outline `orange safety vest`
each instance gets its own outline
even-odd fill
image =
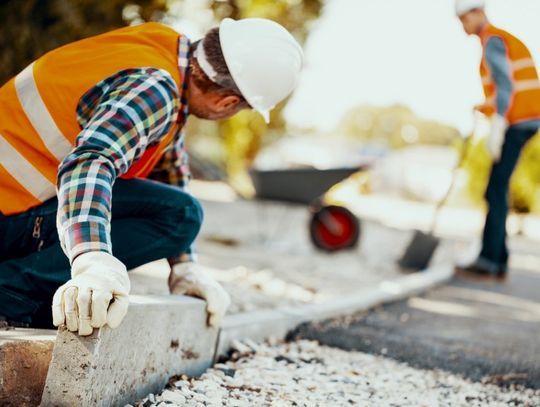
[[[511,102],[506,118],[510,125],[526,121],[540,119],[540,83],[537,71],[533,60],[531,54],[525,45],[518,39],[506,31],[497,28],[489,24],[482,32],[480,36],[484,50],[489,39],[495,36],[501,38],[506,45],[508,62],[511,71],[512,89],[513,90]],[[496,112],[496,94],[497,90],[489,69],[484,52],[481,63],[480,70],[484,91],[486,98],[486,107],[481,111],[488,116],[493,116]]]
[[[60,162],[73,150],[76,138],[81,130],[76,114],[77,106],[82,96],[99,82],[124,69],[148,67],[166,70],[178,85],[179,94],[182,90],[182,80],[178,62],[178,45],[180,33],[159,23],[147,23],[141,25],[119,29],[75,42],[53,50],[38,59],[0,88],[0,212],[6,215],[21,213],[55,196],[57,173]],[[123,178],[146,177],[158,162],[167,146],[173,140],[178,124],[174,124],[158,145],[147,149],[141,158],[133,164]]]

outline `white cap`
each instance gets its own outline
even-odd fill
[[[463,15],[472,10],[477,9],[483,9],[485,6],[485,0],[456,0],[455,7],[456,15],[459,17],[463,16]]]
[[[219,28],[221,49],[228,68],[233,80],[243,96],[254,110],[260,113],[268,124],[269,113],[272,108],[287,97],[297,85],[302,67],[303,61],[303,54],[302,49],[292,35],[281,25],[271,20],[259,18],[249,18],[236,21],[227,17],[221,23]]]

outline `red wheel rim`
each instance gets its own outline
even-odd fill
[[[356,239],[357,231],[357,220],[351,216],[350,212],[339,208],[331,207],[322,210],[317,216],[315,220],[315,234],[319,244],[323,247],[329,250],[338,250],[346,247],[350,247]],[[324,222],[320,219],[324,215]]]

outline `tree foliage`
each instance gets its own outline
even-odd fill
[[[339,134],[368,142],[374,142],[385,145],[391,148],[399,148],[414,144],[426,144],[451,146],[459,149],[463,148],[462,138],[456,129],[439,123],[420,119],[407,107],[397,105],[388,107],[361,106],[353,109],[344,115],[336,131]],[[510,208],[517,212],[535,212],[540,213],[540,165],[540,136],[536,135],[525,147],[510,183]],[[471,139],[463,166],[468,178],[466,192],[473,203],[480,206],[485,204],[484,195],[488,180],[491,167],[491,161],[485,145],[485,138],[480,138]]]
[[[301,42],[306,38],[310,22],[317,18],[321,10],[323,0],[199,0],[196,7],[188,0],[5,0],[0,5],[0,19],[3,23],[0,29],[0,46],[3,51],[0,57],[0,83],[5,82],[34,60],[49,50],[69,42],[124,26],[131,23],[166,20],[171,23],[176,18],[185,16],[171,16],[168,12],[178,6],[187,6],[179,9],[184,10],[190,7],[197,9],[204,8],[212,10],[215,24],[225,17],[236,18],[257,17],[270,18],[282,24]],[[219,123],[215,126],[197,123],[191,126],[191,138],[200,137],[200,129],[215,133],[209,136],[225,151],[223,158],[230,177],[238,183],[240,189],[247,189],[246,176],[246,169],[254,158],[260,146],[268,139],[285,132],[285,121],[280,117],[285,102],[276,107],[272,115],[272,124],[268,127],[257,114],[250,112],[242,112],[233,118]]]
[[[533,212],[540,213],[540,167],[538,164],[540,161],[540,136],[537,134],[524,148],[517,166],[512,176],[510,184],[510,207],[513,211],[520,212]],[[491,161],[485,145],[485,139],[473,139],[468,152],[467,157],[464,163],[464,167],[468,174],[468,191],[473,201],[480,205],[484,203],[484,195],[488,180],[491,167]]]
[[[3,83],[19,72],[31,62],[46,52],[59,46],[73,41],[124,26],[135,19],[148,20],[158,20],[166,9],[166,0],[109,0],[105,1],[93,0],[3,0],[0,4],[0,48],[2,52],[0,56],[0,83]],[[126,16],[125,7],[131,5],[131,13]]]
[[[232,118],[219,123],[219,133],[223,139],[226,157],[226,165],[230,180],[241,192],[248,194],[252,192],[246,172],[261,147],[267,142],[285,133],[286,125],[282,117],[282,111],[288,101],[284,101],[273,110],[271,116],[271,123],[267,126],[258,114],[250,111],[241,112]],[[218,20],[227,17],[238,19],[252,17],[270,18],[278,22],[288,29],[301,43],[307,36],[310,22],[317,18],[321,12],[322,0],[230,0],[228,1],[212,1],[211,6]]]
[[[399,148],[414,144],[450,145],[461,136],[455,128],[432,121],[419,118],[408,107],[397,105],[388,107],[361,106],[353,109],[346,113],[340,122],[336,131],[339,134],[357,139],[384,144],[391,148]]]

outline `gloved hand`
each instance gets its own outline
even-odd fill
[[[219,326],[231,302],[230,296],[218,282],[212,278],[202,266],[192,262],[180,263],[173,266],[168,280],[170,292],[175,294],[192,296],[204,299],[207,303],[208,323],[211,326]]]
[[[496,162],[500,160],[503,145],[505,140],[505,136],[508,125],[506,120],[503,116],[495,115],[491,121],[491,129],[490,134],[487,140],[487,147],[491,157],[494,162]]]
[[[107,324],[111,328],[118,327],[127,312],[129,301],[130,282],[125,265],[110,254],[103,252],[88,252],[78,256],[72,263],[72,279],[60,287],[54,294],[52,308],[54,325],[58,326],[65,323],[69,331],[77,332],[82,336],[90,335],[94,328],[100,328]]]
[[[496,106],[493,104],[489,103],[483,103],[485,104],[481,104],[474,106],[474,111],[481,113],[486,116],[490,116],[494,115],[496,111]]]

